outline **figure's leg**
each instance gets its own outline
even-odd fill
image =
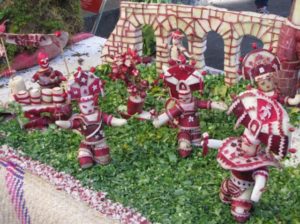
[[[178,152],[180,156],[180,157],[184,158],[189,156],[190,155],[192,151],[191,142],[191,137],[189,131],[181,130],[180,131],[178,135]]]
[[[81,167],[82,168],[88,168],[92,166],[93,164],[93,155],[91,151],[91,146],[87,145],[81,142],[78,154],[78,160]]]
[[[220,200],[224,203],[226,204],[230,204],[232,200],[232,192],[231,192],[233,189],[232,181],[228,178],[229,179],[226,179],[222,182],[219,195],[220,196]]]
[[[93,148],[94,158],[95,162],[100,164],[102,165],[106,165],[110,163],[111,159],[110,154],[110,150],[106,143],[105,139],[99,144],[95,145],[94,150]]]
[[[253,189],[252,187],[245,190],[244,191],[241,195],[235,198],[232,198],[231,207],[231,213],[236,221],[242,223],[246,222],[250,217],[250,211],[252,207],[252,203],[250,199],[252,190]]]
[[[53,123],[50,117],[41,113],[46,112],[48,111],[40,110],[31,110],[29,111],[24,112],[24,116],[30,120],[24,125],[25,130],[26,129],[37,128],[44,128],[49,126],[49,124]]]
[[[200,147],[201,145],[202,136],[201,135],[200,128],[198,129],[193,129],[191,132],[191,142],[193,146],[195,146]]]
[[[220,192],[220,198],[223,203],[227,204],[231,204],[231,213],[236,221],[239,222],[244,222],[248,220],[250,216],[250,211],[252,207],[252,203],[250,199],[251,194],[253,187],[247,188],[249,189],[241,188],[234,183],[233,182],[229,177],[222,182]]]

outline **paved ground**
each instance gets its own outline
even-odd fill
[[[224,53],[223,52],[224,46],[222,38],[215,33],[208,33],[207,49],[205,55],[207,65],[213,67],[223,70]],[[119,15],[118,4],[118,0],[108,0],[108,3],[102,17],[101,22],[96,34],[101,37],[108,38],[118,20]],[[221,7],[226,8],[230,10],[243,11],[255,11],[256,9],[254,2],[254,0],[206,0],[211,4],[217,7]],[[291,4],[291,0],[269,0],[269,11],[274,14],[280,15],[285,17],[288,16]],[[244,54],[250,50],[251,50],[251,43],[256,41],[260,47],[262,44],[254,38],[246,36],[242,43],[242,54]],[[85,26],[87,31],[91,29],[91,26],[93,18],[85,20]]]

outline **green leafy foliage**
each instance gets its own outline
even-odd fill
[[[300,108],[296,107],[291,107],[293,108],[287,108],[287,110],[290,116],[291,123],[296,126],[299,126],[300,124]]]
[[[151,56],[155,55],[156,51],[156,45],[154,31],[152,27],[153,26],[148,25],[144,25],[142,29],[143,39],[143,55]]]
[[[66,0],[62,1],[52,0],[33,0],[29,1],[23,0],[6,0],[0,3],[0,22],[5,19],[9,19],[9,22],[7,26],[7,32],[16,33],[51,33],[57,30],[64,30],[72,34],[79,32],[81,30],[83,22],[80,10],[80,0]],[[9,57],[12,58],[17,53],[26,50],[32,50],[32,48],[25,48],[23,47],[17,48],[7,44]]]
[[[8,144],[17,149],[21,148],[26,155],[45,163],[49,164],[59,170],[73,175],[85,185],[95,189],[108,192],[108,197],[127,206],[134,207],[153,222],[166,224],[171,223],[207,223],[214,224],[234,222],[230,213],[230,207],[221,203],[218,197],[221,181],[230,174],[218,166],[216,159],[216,151],[211,150],[208,156],[203,159],[201,148],[195,148],[191,156],[186,159],[179,158],[176,151],[177,143],[177,130],[164,126],[156,130],[150,122],[130,118],[127,126],[119,127],[106,127],[105,131],[113,160],[108,166],[98,166],[85,170],[80,169],[76,159],[78,147],[81,137],[70,131],[58,129],[54,125],[42,132],[38,131],[26,132],[20,129],[16,120],[9,123],[1,123],[0,131],[5,134],[0,136],[0,144]],[[285,169],[281,171],[275,169],[271,169],[268,191],[264,193],[262,199],[256,206],[252,217],[248,223],[299,223],[300,217],[298,210],[300,206],[300,169]],[[212,137],[220,139],[241,134],[242,129],[232,131],[235,121],[235,117],[227,115],[223,112],[207,110],[200,110],[202,131],[208,131]],[[122,104],[126,104],[127,96],[125,85],[121,82],[110,80],[103,71],[110,68],[105,66],[97,70],[98,75],[106,81],[106,97],[100,100],[100,104],[103,111],[119,116],[115,108]],[[228,88],[224,86],[223,76],[207,76],[205,80],[206,86],[203,98],[217,100],[231,101],[230,95],[243,91],[248,83],[241,83],[236,86]],[[156,108],[162,110],[168,94],[162,87],[162,83],[149,89],[146,104],[146,109]],[[139,66],[143,78],[147,79],[151,83],[156,77],[155,66]]]

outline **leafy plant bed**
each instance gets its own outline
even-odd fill
[[[176,130],[165,126],[156,130],[150,122],[142,122],[131,117],[127,126],[116,128],[106,127],[105,131],[113,159],[112,163],[106,166],[97,166],[87,170],[80,170],[76,157],[80,138],[77,134],[51,126],[45,132],[35,131],[28,133],[20,129],[16,120],[6,123],[1,123],[0,129],[1,133],[0,144],[7,144],[15,148],[21,149],[25,155],[50,165],[59,170],[70,174],[81,181],[83,185],[107,192],[109,198],[130,207],[135,208],[153,222],[160,223],[233,223],[229,207],[221,203],[218,196],[221,180],[230,173],[219,167],[216,158],[216,151],[211,151],[207,157],[203,158],[201,148],[195,148],[191,157],[184,159],[178,158],[177,151]],[[300,216],[297,210],[300,206],[300,170],[288,168],[281,171],[272,169],[268,186],[268,190],[257,205],[249,223],[300,223]],[[218,111],[200,110],[202,132],[208,131],[213,138],[222,139],[231,136],[241,134],[243,128],[233,131],[235,118]],[[126,102],[126,90],[122,83],[112,81],[99,72],[102,79],[106,80],[106,97],[100,100],[102,110],[117,115],[116,108]],[[230,102],[230,95],[245,90],[247,83],[242,83],[230,89],[225,87],[222,76],[208,76],[205,78],[206,88],[203,97]],[[167,91],[162,90],[162,84],[151,89],[146,101],[146,109],[154,108],[161,110],[168,95]],[[143,77],[151,83],[156,78],[155,67],[140,67]]]

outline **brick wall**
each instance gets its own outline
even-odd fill
[[[189,44],[189,53],[193,55],[197,62],[198,69],[205,69],[204,53],[206,49],[206,40],[208,32],[213,31],[221,35],[224,41],[224,64],[225,80],[227,84],[231,85],[237,83],[237,73],[239,62],[241,41],[245,35],[251,35],[256,37],[263,42],[266,49],[272,46],[275,53],[277,49],[280,31],[286,18],[274,15],[264,15],[251,12],[238,12],[207,6],[192,6],[169,4],[146,4],[122,1],[121,6],[121,13],[120,18],[113,32],[106,43],[103,50],[102,57],[105,62],[111,62],[111,57],[119,51],[126,51],[127,48],[135,48],[142,54],[142,35],[141,28],[145,25],[151,25],[155,33],[156,39],[156,66],[159,73],[165,63],[166,64],[169,58],[169,51],[168,47],[169,41],[169,36],[172,31],[179,28],[186,34]]]

